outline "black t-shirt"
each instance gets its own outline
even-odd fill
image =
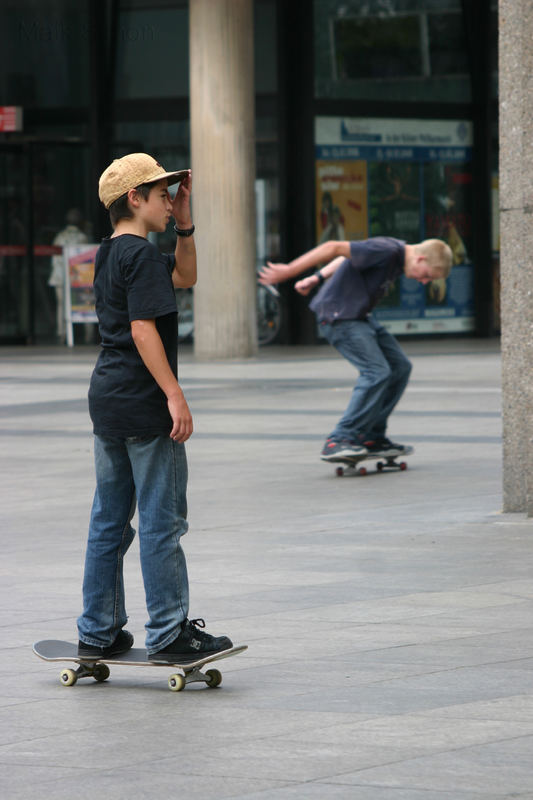
[[[319,320],[330,323],[338,320],[357,319],[364,319],[385,293],[388,287],[403,272],[405,257],[405,243],[392,237],[376,237],[366,240],[350,242],[350,257],[345,260],[331,277],[327,279],[309,304]]]
[[[162,254],[147,239],[131,234],[124,234],[114,238],[104,239],[96,255],[94,289],[102,348],[92,375],[89,391],[89,408],[95,435],[124,438],[134,436],[168,435],[172,426],[165,396],[144,364],[132,339],[131,324],[132,320],[155,319],[172,372],[177,376],[177,305],[171,276],[175,261],[174,256]]]

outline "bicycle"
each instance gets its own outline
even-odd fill
[[[280,294],[274,286],[267,286],[257,283],[256,301],[257,305],[257,323],[258,343],[261,347],[275,341],[281,330],[283,318],[282,313],[282,306]],[[178,342],[192,341],[194,330],[193,289],[176,289],[178,313]]]

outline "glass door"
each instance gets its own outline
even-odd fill
[[[2,146],[0,150],[0,336],[0,343],[22,343],[27,341],[29,330],[28,312],[29,308],[29,269],[27,248],[28,234],[28,216],[27,189],[28,179],[27,156],[22,147],[6,147]]]
[[[64,299],[61,271],[62,247],[58,240],[65,242],[65,230],[69,241],[93,242],[92,222],[88,211],[91,207],[89,147],[81,142],[34,141],[0,146],[0,189],[2,200],[0,207],[0,343],[62,343],[65,339],[63,307]]]

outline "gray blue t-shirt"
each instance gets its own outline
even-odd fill
[[[316,315],[319,322],[331,323],[338,320],[363,319],[367,316],[385,293],[388,287],[403,273],[405,257],[405,242],[391,237],[376,237],[366,240],[350,242],[350,257],[343,262],[332,276],[325,281],[311,301],[309,306]]]
[[[154,319],[171,369],[177,378],[177,305],[171,276],[175,261],[174,255],[161,254],[154,245],[142,237],[131,234],[125,234],[114,238],[104,239],[96,255],[94,289],[102,348],[92,375],[89,391],[89,408],[95,435],[123,438],[137,436],[169,435],[172,424],[166,398],[144,363],[132,339],[131,324],[132,320]]]

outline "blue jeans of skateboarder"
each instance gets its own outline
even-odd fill
[[[386,441],[386,431],[388,418],[406,388],[411,370],[411,363],[399,346],[396,339],[370,315],[364,320],[342,320],[332,323],[322,323],[320,329],[327,340],[341,355],[358,369],[360,374],[345,412],[328,438],[337,442],[348,442],[366,446],[370,451],[377,446],[383,450],[382,444]]]
[[[94,441],[96,481],[96,489],[92,508],[86,556],[83,591],[84,597],[84,612],[78,620],[79,633],[85,643],[96,645],[119,632],[127,622],[124,591],[123,559],[135,536],[131,521],[138,501],[140,555],[149,621],[146,627],[146,647],[149,653],[162,649],[174,639],[188,613],[189,597],[187,565],[179,539],[188,531],[186,494],[187,482],[187,463],[184,445],[165,437],[158,436],[146,438],[131,437],[124,439],[96,436]],[[109,598],[109,587],[113,587],[113,597]]]

